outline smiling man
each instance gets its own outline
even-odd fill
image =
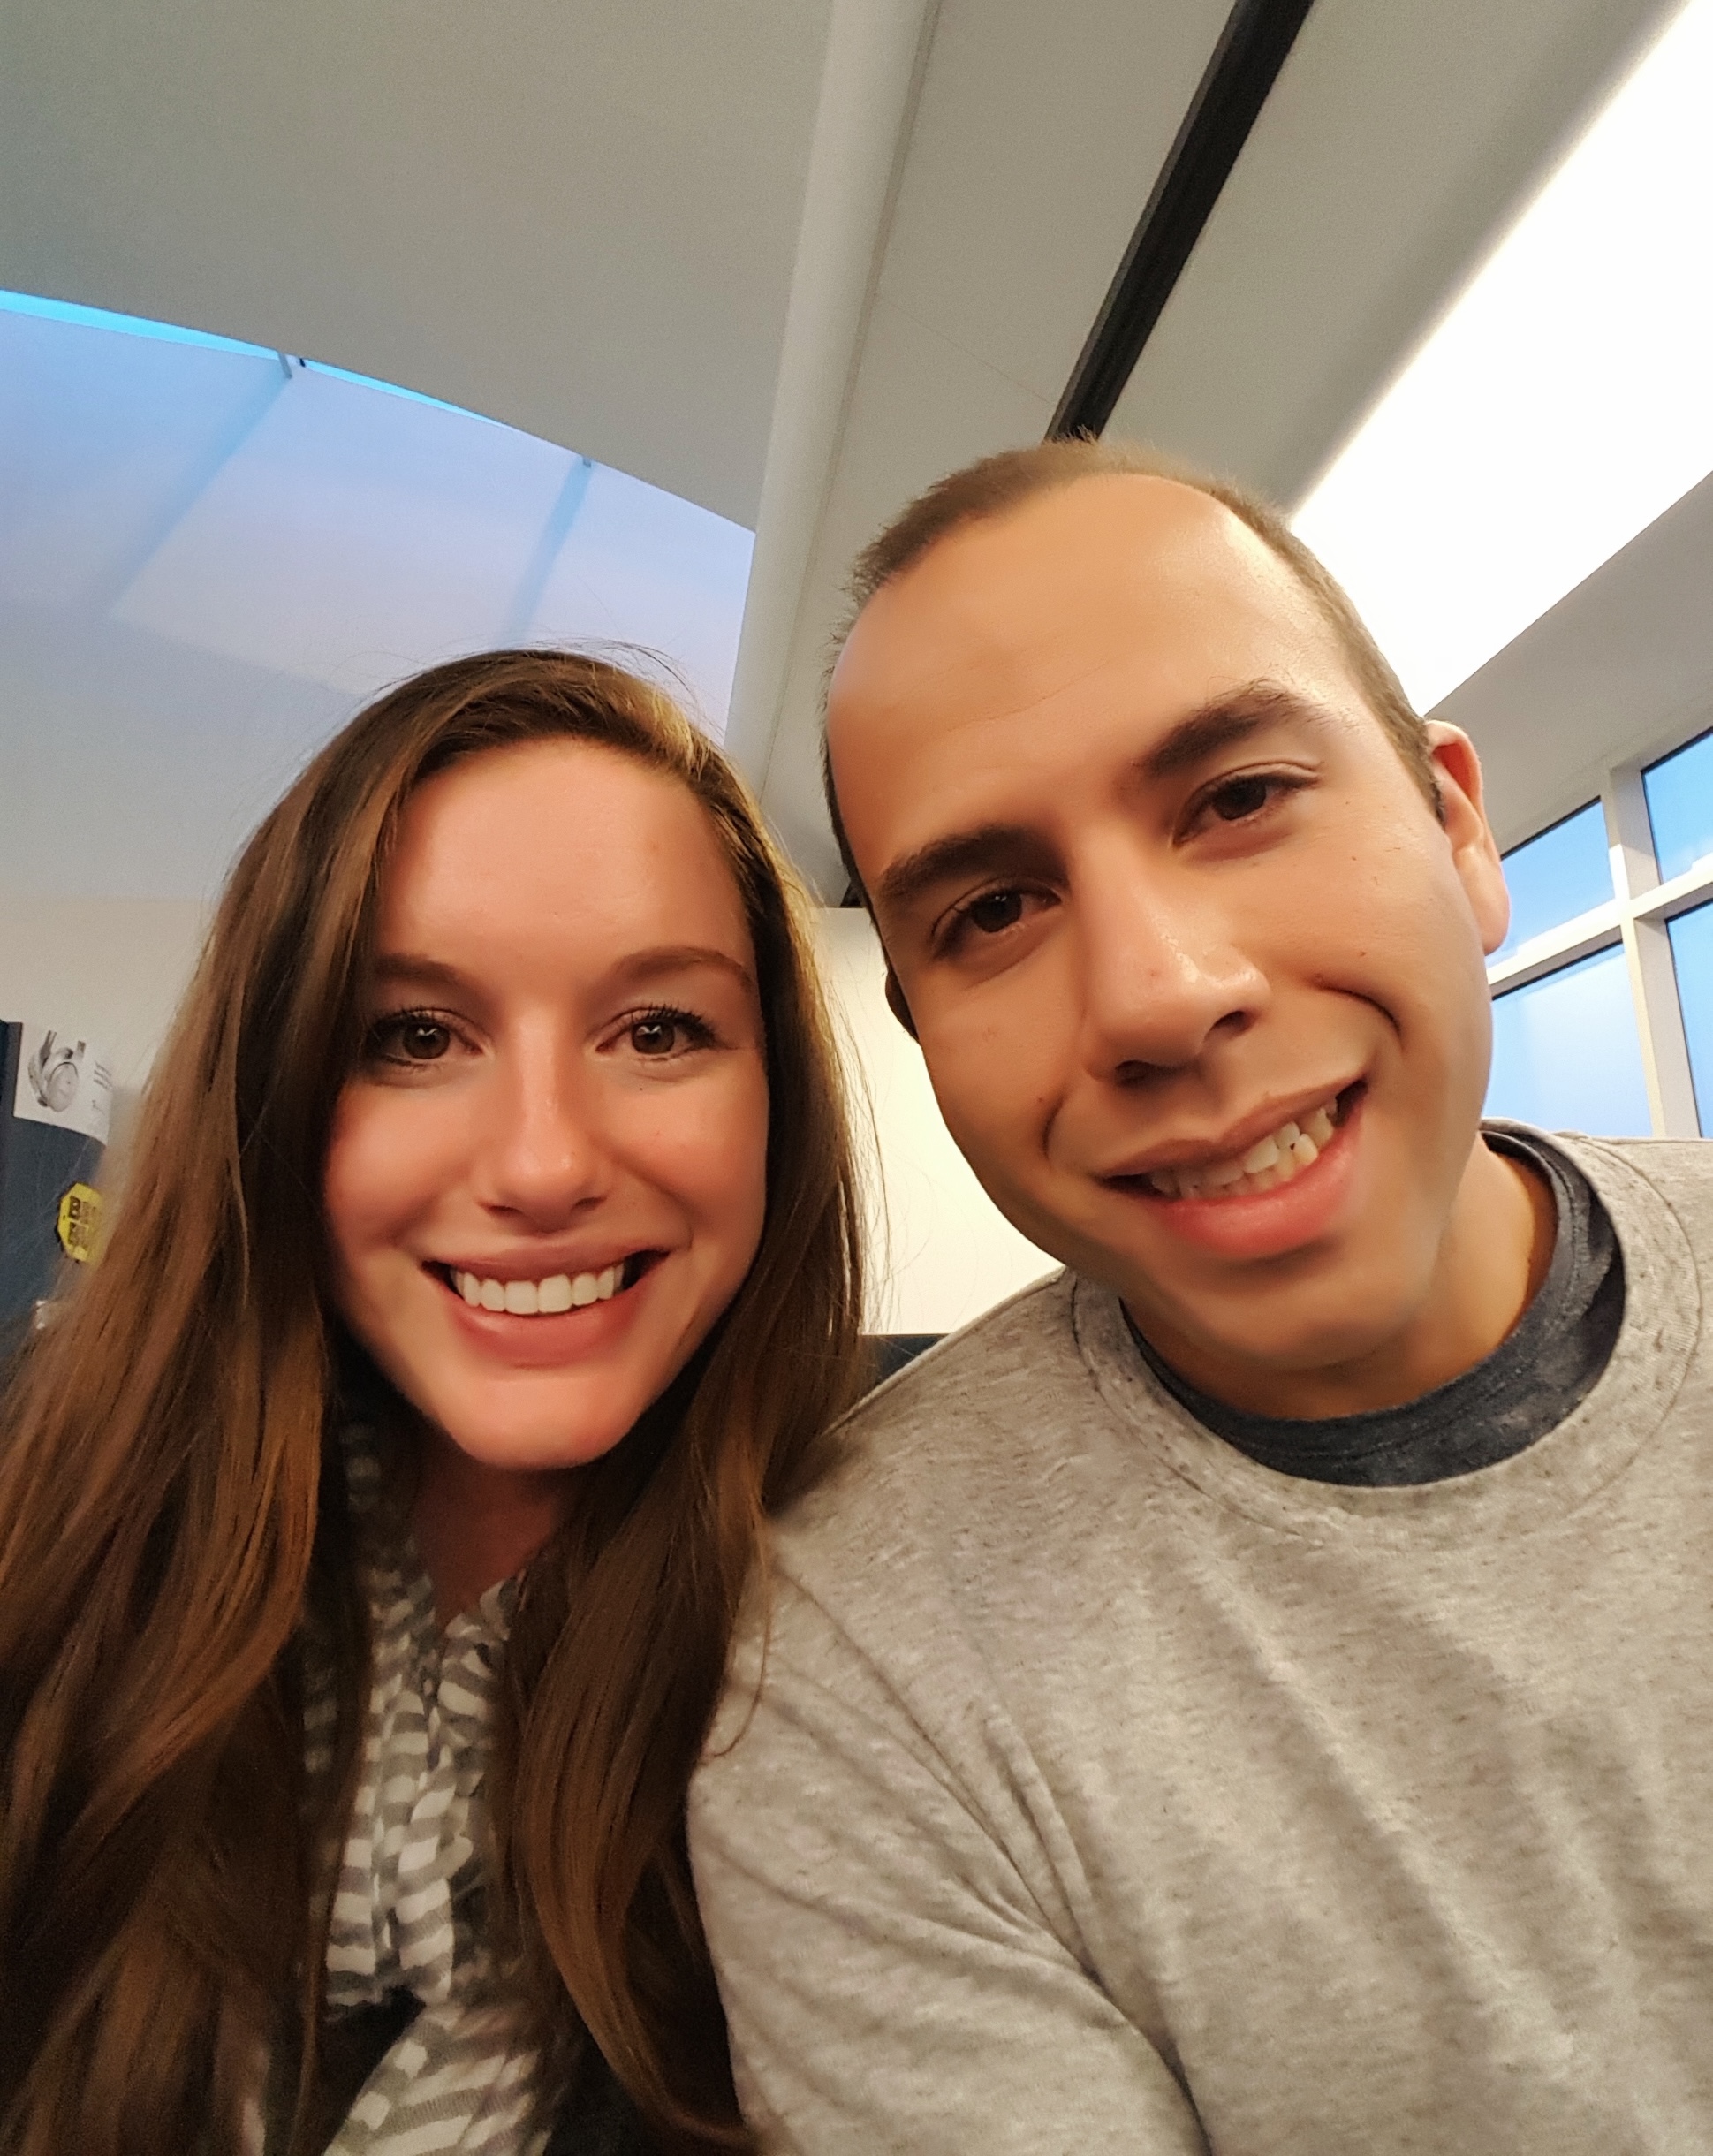
[[[1713,2145],[1713,1456],[1700,1279],[1713,1253],[1713,1167],[1702,1145],[1597,1143],[1479,1125],[1490,1043],[1483,955],[1504,937],[1507,899],[1468,740],[1417,718],[1338,590],[1265,508],[1098,444],[1062,444],[989,460],[924,497],[865,557],[829,701],[829,767],[849,865],[885,943],[892,1008],[920,1041],[948,1125],[998,1206],[1068,1269],[970,1327],[864,1404],[833,1479],[789,1518],[693,1803],[693,1852],[747,2099],[769,2148],[815,2156],[1152,2156],[1686,2151]]]

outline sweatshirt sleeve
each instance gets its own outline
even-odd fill
[[[690,1839],[699,1897],[729,2019],[740,2099],[769,2156],[1186,2156],[1207,2146],[1184,2092],[1157,2049],[1116,2008],[1074,1951],[1074,1929],[1021,1794],[1003,1821],[989,1818],[883,1675],[800,1590],[778,1583],[764,1659],[753,1635],[739,1650],[724,1705],[690,1797]]]

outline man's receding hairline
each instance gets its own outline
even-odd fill
[[[1338,644],[1340,640],[1301,571],[1268,537],[1219,494],[1189,478],[1169,472],[1097,468],[1070,472],[1046,479],[1026,493],[993,506],[976,506],[927,536],[922,545],[860,598],[837,641],[829,685],[845,646],[870,607],[886,593],[903,586],[930,562],[959,543],[1012,525],[1055,499],[1098,483],[1115,482],[1163,485],[1209,506],[1217,512],[1214,521],[1223,528],[1233,528],[1281,572],[1292,588],[1307,602],[1316,621]]]
[[[1213,525],[1236,541],[1240,552],[1253,563],[1257,556],[1305,607],[1312,625],[1369,716],[1384,728],[1384,721],[1352,666],[1344,638],[1299,567],[1229,502],[1194,480],[1163,471],[1094,469],[1070,472],[1047,481],[1015,498],[991,508],[976,508],[929,535],[919,550],[875,586],[846,623],[827,675],[826,741],[830,771],[833,685],[840,658],[870,608],[888,592],[896,592],[956,543],[1009,527],[1056,498],[1074,493],[1079,488],[1102,482],[1136,482],[1163,485],[1208,505],[1214,512]]]

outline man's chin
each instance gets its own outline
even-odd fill
[[[1336,1279],[1315,1282],[1313,1292],[1251,1299],[1241,1310],[1163,1300],[1141,1282],[1118,1290],[1133,1322],[1161,1358],[1197,1388],[1235,1407],[1285,1418],[1311,1418],[1351,1411],[1328,1403],[1351,1385],[1365,1390],[1361,1375],[1383,1361],[1408,1327],[1410,1313],[1402,1298],[1375,1294],[1376,1283]]]

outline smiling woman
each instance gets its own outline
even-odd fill
[[[656,689],[596,660],[512,651],[443,666],[382,698],[316,759],[246,850],[148,1103],[107,1259],[22,1370],[0,1428],[0,1740],[7,1765],[0,1871],[0,2142],[23,2152],[707,2149],[746,2146],[683,1847],[683,1805],[764,1515],[809,1477],[816,1439],[857,1385],[855,1200],[830,1038],[785,876],[731,770]]]

